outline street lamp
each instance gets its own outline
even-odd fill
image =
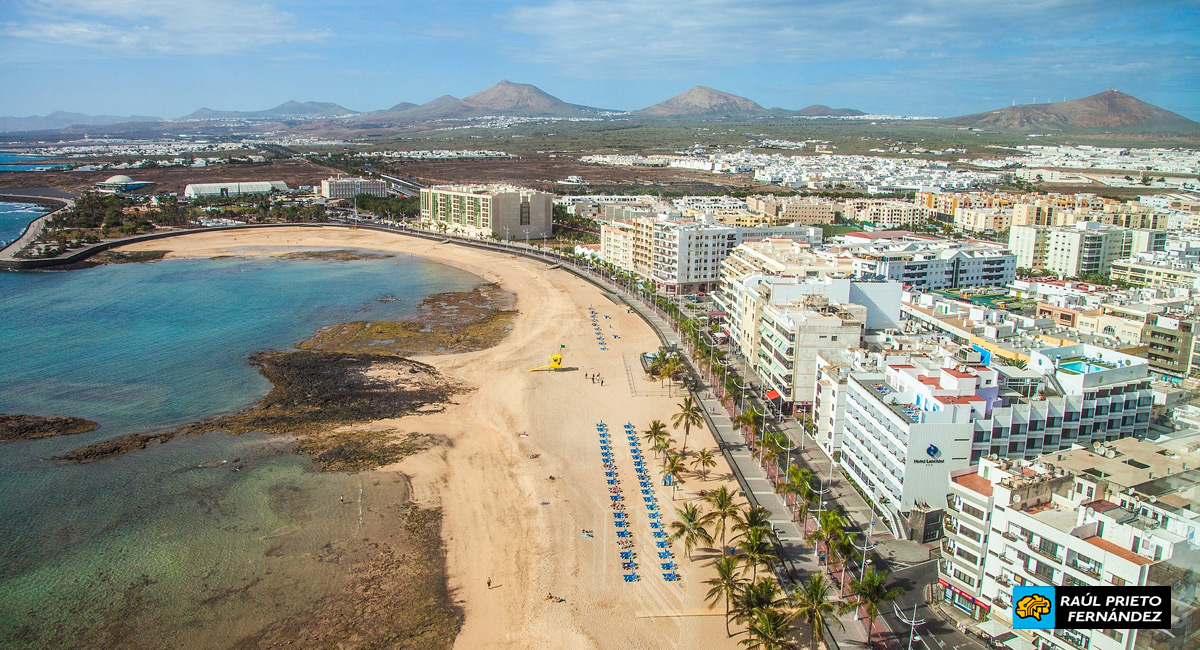
[[[875,522],[874,518],[870,522],[869,531],[865,537],[861,548],[852,542],[851,545],[857,550],[861,552],[862,561],[860,564],[860,584],[865,576],[865,569],[867,565],[872,563],[872,560],[868,559],[866,554],[876,546],[870,542],[870,538],[873,533],[873,529]],[[845,562],[843,562],[841,577],[841,583],[844,590],[845,584]],[[856,621],[859,618],[857,609],[856,611]]]
[[[925,619],[916,619],[916,611],[919,604],[914,604],[912,617],[906,619],[904,615],[894,603],[892,603],[893,608],[896,616],[902,623],[910,625],[910,634],[908,642],[908,650],[912,650],[912,642],[915,635],[915,627],[926,623]],[[870,636],[870,630],[868,630],[868,639]]]

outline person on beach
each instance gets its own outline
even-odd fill
[[[339,498],[341,504],[343,504],[345,503],[344,496],[345,495],[340,495]]]
[[[492,580],[489,576],[487,579],[487,588],[490,589],[492,588]]]

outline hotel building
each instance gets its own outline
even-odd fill
[[[518,240],[552,236],[552,194],[509,185],[448,185],[422,188],[420,192],[420,220],[426,226],[469,236]]]
[[[1071,447],[1147,435],[1152,399],[1147,360],[1087,344],[1030,351],[1028,370],[1007,366],[962,365],[953,359],[914,358],[910,363],[888,365],[883,373],[851,373],[847,385],[841,465],[901,535],[923,537],[922,526],[901,523],[915,512],[929,513],[945,508],[947,474],[976,464],[982,457],[1027,458]]]

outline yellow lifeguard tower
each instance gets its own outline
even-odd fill
[[[556,354],[550,355],[550,363],[545,365],[530,369],[530,372],[542,370],[558,371],[562,369],[562,363],[563,355],[560,353]]]

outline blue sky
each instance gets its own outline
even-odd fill
[[[331,101],[355,110],[382,109],[403,101],[421,103],[447,93],[461,98],[503,79],[534,84],[565,101],[613,109],[636,109],[661,101],[693,85],[705,85],[750,98],[765,106],[797,108],[816,103],[892,114],[957,115],[1019,103],[1062,101],[1114,88],[1200,121],[1200,0],[1143,2],[1096,0],[755,0],[400,0],[315,1],[303,0],[0,0],[0,76],[8,89],[0,98],[0,115],[42,114],[55,110],[178,117],[201,106],[238,110],[266,109],[289,99]]]

